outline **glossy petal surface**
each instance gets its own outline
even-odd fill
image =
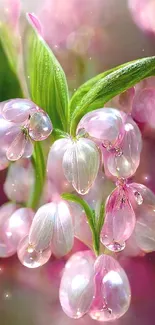
[[[55,185],[58,192],[60,193],[73,191],[73,188],[71,184],[69,183],[64,175],[62,164],[64,154],[68,147],[70,146],[71,142],[70,138],[61,138],[63,139],[56,140],[52,146],[49,152],[47,164],[47,171],[48,179]]]
[[[122,117],[119,111],[115,109],[111,108],[104,108],[102,109],[98,109],[86,114],[81,120],[79,124],[77,130],[84,129],[88,132],[90,136],[108,145],[110,144],[115,145],[121,140],[123,132],[123,124]]]
[[[49,136],[53,129],[51,121],[47,114],[43,111],[37,111],[39,112],[35,112],[31,117],[29,123],[29,134],[32,139],[36,141],[40,141],[44,140]]]
[[[6,177],[4,185],[3,184],[4,191],[8,198],[13,201],[20,202],[26,202],[29,198],[34,182],[34,171],[32,165],[30,161],[25,159],[21,159],[13,164],[11,164]]]
[[[131,294],[130,285],[127,276],[125,272],[119,264],[113,257],[106,255],[102,255],[97,258],[94,266],[96,275],[95,280],[96,289],[95,298],[91,307],[89,314],[93,319],[100,321],[106,321],[115,320],[119,318],[126,313],[129,307],[131,298]]]
[[[22,131],[20,131],[11,144],[7,150],[6,155],[9,161],[15,161],[19,159],[23,156],[28,139],[26,137]]]
[[[139,129],[135,122],[133,121],[131,117],[128,117],[125,124],[125,133],[122,141],[120,145],[121,150],[123,154],[117,154],[110,153],[107,161],[107,165],[109,170],[111,174],[117,177],[121,177],[126,178],[131,177],[136,171],[139,165],[140,161],[140,155],[142,147],[142,143],[141,134]]]
[[[50,259],[51,255],[51,248],[48,248],[42,252],[36,252],[33,246],[29,244],[28,236],[25,236],[20,242],[18,246],[17,253],[19,259],[21,263],[25,266],[29,268],[36,268],[41,266],[45,264]]]
[[[126,191],[121,188],[117,188],[119,189],[114,190],[107,200],[105,212],[105,219],[103,227],[101,233],[101,242],[112,251],[119,251],[123,249],[125,241],[129,238],[132,233],[134,229],[135,223],[135,214],[132,208],[127,190]]]
[[[2,110],[2,114],[5,119],[12,122],[17,123],[22,123],[27,120],[31,111],[35,106],[35,104],[29,100],[25,99],[13,99],[9,101],[7,101]]]
[[[33,220],[29,235],[29,242],[35,247],[36,251],[42,251],[46,249],[51,244],[52,252],[57,256],[62,256],[66,254],[71,250],[73,243],[73,239],[74,237],[72,219],[67,205],[64,201],[60,200],[59,202],[55,203],[56,202],[49,203],[41,207],[37,212]]]
[[[0,257],[8,257],[14,255],[16,251],[16,247],[10,238],[9,234],[7,233],[6,224],[8,224],[10,218],[12,214],[13,214],[17,207],[15,204],[11,203],[9,203],[2,205],[0,208]]]
[[[85,251],[83,252],[79,252],[71,256],[71,257],[66,264],[64,272],[61,280],[59,292],[59,296],[61,305],[63,310],[69,317],[78,319],[88,312],[89,309],[92,302],[95,291],[94,280],[94,263],[95,259],[91,251]]]
[[[75,141],[73,141],[69,147],[65,152],[63,159],[63,167],[64,173],[67,179],[71,183],[78,193],[83,195],[87,193],[90,189],[95,180],[98,173],[100,162],[100,156],[99,151],[97,147],[94,142],[88,139],[82,138],[79,139]]]
[[[16,210],[4,224],[3,229],[5,233],[8,237],[8,240],[17,248],[18,245],[20,240],[28,234],[32,221],[34,214],[33,210],[28,208],[21,208]]]

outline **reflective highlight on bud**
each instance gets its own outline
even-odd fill
[[[131,298],[131,294],[130,285],[127,276],[125,272],[119,264],[113,257],[106,255],[102,255],[97,258],[94,266],[95,270],[95,285],[96,287],[95,298],[91,307],[89,314],[93,319],[100,321],[108,321],[115,320],[119,318],[125,314],[129,307]]]
[[[51,246],[52,251],[54,255],[59,256],[64,256],[72,249],[74,237],[74,233],[71,215],[69,209],[67,205],[63,200],[59,200],[58,202],[54,202],[43,205],[37,212],[33,220],[32,225],[30,229],[29,236],[29,242],[34,246],[36,251],[44,251],[47,247]]]
[[[92,302],[95,293],[94,276],[94,264],[95,258],[91,251],[84,251],[82,252],[78,252],[71,257],[66,264],[64,272],[62,276],[60,285],[59,294],[60,302],[63,310],[69,317],[78,319],[88,312]]]
[[[21,240],[21,241],[18,246],[17,253],[19,259],[21,263],[25,266],[29,268],[36,268],[41,266],[45,264],[50,259],[51,255],[51,249],[50,247],[45,250],[41,252],[37,252],[34,247],[34,246],[29,243],[28,235]]]
[[[125,190],[121,187],[117,187],[112,193],[107,200],[106,204],[105,213],[105,219],[103,227],[101,233],[101,241],[109,250],[116,251],[121,251],[125,246],[125,241],[129,238],[133,231],[135,226],[135,214],[132,207],[129,199],[128,190]]]
[[[78,140],[72,141],[69,147],[66,151],[63,158],[63,168],[65,176],[67,179],[73,186],[78,193],[83,195],[89,192],[89,191],[97,176],[99,168],[100,162],[100,156],[99,151],[97,147],[94,142],[88,139],[83,138],[79,138]]]

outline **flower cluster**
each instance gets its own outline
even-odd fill
[[[26,99],[14,99],[9,101],[5,102],[1,105],[1,120],[2,126],[4,122],[4,124],[1,136],[1,140],[2,144],[0,155],[6,158],[11,161],[15,161],[23,157],[27,158],[32,156],[33,150],[33,141],[40,141],[44,140],[49,136],[52,131],[52,124],[47,114],[31,101]]]
[[[17,253],[18,257],[22,264],[30,268],[35,268],[44,265],[50,258],[52,254],[59,258],[69,253],[72,249],[74,242],[74,237],[78,237],[91,247],[97,233],[101,244],[113,252],[118,252],[129,247],[127,242],[132,238],[138,253],[151,251],[155,249],[155,237],[154,216],[155,196],[146,186],[129,181],[139,167],[142,144],[141,132],[131,116],[114,108],[106,108],[87,113],[78,124],[75,138],[66,133],[66,136],[55,141],[50,148],[47,160],[47,180],[44,193],[41,199],[39,208],[36,212],[27,207],[21,208],[20,204],[27,202],[34,182],[33,168],[30,161],[22,157],[30,157],[32,153],[32,141],[38,141],[45,140],[52,131],[52,124],[46,113],[29,100],[15,99],[2,104],[1,113],[2,127],[0,131],[2,135],[1,140],[5,148],[4,152],[8,160],[18,160],[10,167],[4,187],[5,194],[17,204],[9,203],[0,207],[0,231],[1,235],[0,250],[0,257],[7,257]],[[122,316],[129,307],[131,295],[129,282],[124,271],[115,259],[107,255],[100,255],[97,259],[92,251],[84,251],[73,255],[67,262],[60,284],[60,302],[65,313],[71,318],[79,318],[88,313],[92,319],[104,321],[113,320]],[[77,191],[79,199],[83,202],[83,197],[88,208],[84,210],[77,203],[68,203],[62,197],[63,191],[74,195]],[[93,220],[89,220],[86,210],[92,211]],[[100,218],[101,230],[97,232],[98,218]],[[105,212],[100,208],[106,199]],[[112,181],[117,187],[112,191]]]

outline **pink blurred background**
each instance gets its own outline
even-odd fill
[[[72,92],[83,82],[96,74],[120,64],[141,57],[154,55],[155,49],[155,35],[146,33],[135,24],[133,20],[127,4],[127,0],[41,0],[22,0],[23,6],[23,11],[32,11],[38,13],[43,24],[45,38],[59,59],[67,75],[70,91]],[[77,321],[68,318],[61,309],[58,299],[58,291],[59,283],[63,268],[65,263],[65,259],[57,260],[51,258],[50,262],[39,269],[31,270],[22,266],[15,256],[8,259],[0,259],[0,325],[70,325],[75,323],[79,325],[97,324],[87,316]],[[155,253],[142,257],[130,258],[124,257],[120,254],[119,259],[127,273],[131,284],[132,294],[132,303],[130,308],[126,315],[119,320],[111,323],[113,325],[153,325],[155,321]],[[155,192],[155,171],[154,166],[155,152],[154,131],[152,130],[145,135],[142,157],[140,166],[136,174],[136,181],[142,182]],[[86,249],[83,245],[76,240],[74,250]],[[0,200],[1,204],[6,200],[1,188],[1,193]],[[5,178],[5,171],[1,175],[1,187]]]

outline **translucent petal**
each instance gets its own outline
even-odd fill
[[[85,251],[79,252],[71,256],[71,257],[65,265],[65,269],[63,275],[61,279],[59,294],[60,302],[63,310],[69,317],[78,319],[88,312],[89,309],[92,302],[95,291],[94,280],[94,263],[95,259],[91,251]]]
[[[29,268],[36,268],[41,266],[48,262],[51,256],[51,249],[50,247],[45,250],[42,252],[36,252],[33,246],[29,244],[28,236],[25,236],[20,242],[18,246],[17,253],[19,259],[21,263],[25,266]]]
[[[61,138],[63,139],[56,140],[52,146],[49,152],[47,164],[47,172],[48,178],[56,187],[57,191],[58,191],[61,193],[65,192],[69,192],[73,191],[73,188],[71,184],[69,183],[64,175],[64,172],[62,166],[62,162],[64,154],[67,148],[70,146],[71,142],[70,138]]]
[[[3,228],[4,233],[8,236],[8,240],[17,248],[18,245],[20,240],[25,237],[28,233],[31,225],[34,214],[33,210],[29,208],[21,208],[19,209],[18,209],[14,212],[13,213],[8,220],[4,223]]]
[[[46,139],[51,133],[53,128],[52,125],[51,121],[47,114],[43,111],[40,110],[40,111],[34,113],[31,117],[29,123],[29,134],[32,139],[36,141],[41,141]]]
[[[95,294],[95,298],[91,307],[89,314],[93,319],[100,321],[108,321],[115,320],[119,318],[125,314],[129,307],[131,298],[131,294],[130,285],[127,276],[125,272],[119,264],[113,257],[106,255],[102,255],[97,258],[94,266],[96,275],[95,280],[96,290]]]
[[[109,197],[106,203],[105,215],[105,219],[103,227],[101,233],[101,242],[112,251],[118,251],[122,250],[125,246],[124,245],[125,241],[129,238],[133,231],[135,226],[135,214],[132,208],[127,190],[123,190],[122,188],[116,188]]]
[[[56,213],[54,217],[54,225],[52,238],[51,245],[52,251],[55,256],[60,257],[65,255],[70,252],[73,246],[74,240],[74,230],[71,215],[69,209],[67,205],[64,201],[61,200],[56,206]]]
[[[32,13],[27,13],[27,17],[32,26],[37,30],[40,35],[42,35],[42,27],[41,23],[38,18],[37,16]]]
[[[70,212],[66,203],[61,200],[56,203],[52,202],[45,205],[40,208],[37,212],[33,220],[29,235],[29,242],[34,246],[36,251],[42,251],[51,245],[53,253],[57,256],[62,256],[68,253],[72,249],[74,236],[73,226],[71,217]]]
[[[66,151],[63,158],[63,165],[64,173],[68,181],[72,183],[73,187],[75,188],[78,193],[83,195],[87,193],[90,189],[95,180],[98,173],[100,162],[100,156],[99,151],[97,147],[94,142],[88,139],[80,138],[79,140],[73,141],[69,148]]]
[[[155,251],[155,206],[151,206],[143,205],[136,211],[136,216],[137,218],[134,232],[136,239],[137,244],[139,248],[143,251],[148,252]]]
[[[3,170],[7,168],[9,164],[9,162],[6,156],[6,154],[5,150],[1,149],[0,152],[0,170]]]
[[[32,156],[34,148],[33,144],[30,138],[28,138],[26,143],[24,152],[23,157],[24,158],[30,158]]]
[[[142,143],[141,134],[139,129],[135,122],[133,121],[131,117],[128,117],[125,124],[125,133],[122,141],[120,145],[121,150],[122,154],[118,154],[110,153],[107,161],[107,165],[109,170],[111,174],[117,177],[121,177],[126,178],[130,177],[135,174],[140,162],[140,155],[142,147]]]
[[[18,202],[25,202],[29,199],[34,182],[34,170],[33,170],[31,162],[25,159],[21,159],[13,164],[11,164],[7,174],[3,188],[5,193],[10,200]]]
[[[23,156],[27,142],[28,139],[26,137],[22,131],[20,131],[11,144],[7,150],[6,155],[8,159],[8,160],[15,161],[19,159]]]
[[[27,120],[30,114],[31,110],[31,109],[35,107],[35,104],[29,100],[27,99],[13,99],[9,101],[7,101],[2,110],[2,114],[5,119],[12,122],[17,123],[22,123]]]
[[[11,216],[17,208],[16,204],[10,203],[6,203],[8,204],[3,204],[0,208],[0,257],[8,257],[14,255],[16,252],[17,247],[11,239],[8,232],[7,233],[6,223],[7,225]]]
[[[117,109],[109,108],[105,108],[101,109],[98,109],[88,113],[83,117],[78,125],[77,129],[77,133],[80,129],[85,129],[89,134],[92,137],[104,143],[115,145],[119,143],[122,138],[123,132],[124,134],[124,129],[123,122],[121,114]]]
[[[36,251],[42,251],[48,247],[50,245],[52,238],[54,227],[54,221],[56,213],[56,207],[55,203],[48,203],[39,208],[35,215],[30,229],[29,236],[29,242],[34,246]]]

